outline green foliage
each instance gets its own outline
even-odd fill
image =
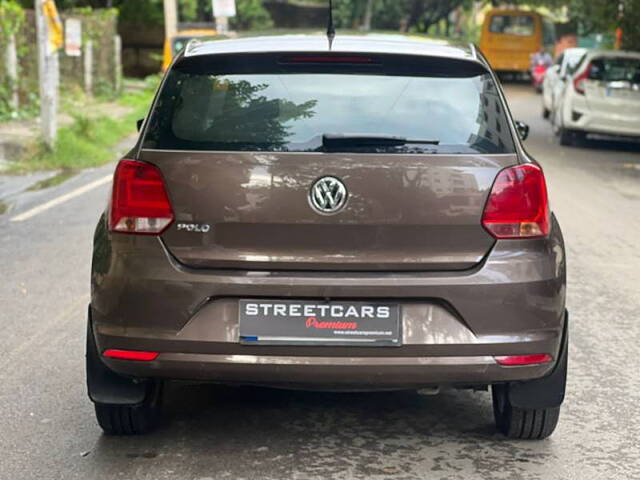
[[[83,43],[89,40],[95,41],[101,38],[104,33],[105,25],[109,24],[117,21],[119,13],[116,8],[94,10],[90,7],[75,7],[64,12],[67,17],[79,18],[82,22],[82,39]]]
[[[0,121],[19,117],[19,112],[16,112],[10,101],[14,85],[13,82],[5,72],[5,53],[10,36],[14,36],[18,49],[20,42],[19,33],[25,21],[25,13],[21,6],[14,0],[0,0],[0,67],[0,107]]]
[[[622,48],[633,50],[640,50],[640,8],[640,0],[513,0],[509,3],[539,7],[556,8],[567,7],[569,17],[579,25],[580,33],[587,35],[593,33],[613,33],[618,27],[624,31]],[[503,3],[499,0],[490,1],[495,5]]]
[[[124,138],[135,133],[135,124],[136,120],[146,115],[158,83],[158,78],[154,77],[147,80],[144,89],[125,95],[118,100],[118,104],[130,107],[130,111],[125,115],[116,117],[102,116],[95,117],[84,114],[73,114],[74,121],[71,125],[59,129],[58,136],[54,149],[50,151],[42,144],[37,146],[31,156],[11,166],[13,174],[37,170],[56,169],[72,169],[93,167],[114,160],[113,147]]]
[[[119,18],[124,22],[147,25],[164,25],[163,0],[113,0],[113,6],[119,10]]]
[[[4,37],[17,34],[25,20],[25,13],[21,6],[14,0],[0,0],[0,35]]]
[[[622,48],[629,50],[640,51],[640,0],[628,0],[625,4],[624,14],[620,23],[620,25],[623,31],[622,44]]]
[[[358,29],[363,25],[368,2],[371,1],[372,13],[371,29],[384,29],[425,32],[433,25],[447,18],[451,12],[460,7],[470,7],[472,0],[335,0],[334,5],[335,18],[337,27],[342,28]]]
[[[237,17],[230,19],[230,23],[232,28],[240,30],[257,30],[270,28],[273,26],[273,22],[269,13],[265,8],[262,0],[236,0]]]

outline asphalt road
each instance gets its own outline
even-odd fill
[[[526,86],[510,86],[508,92],[514,116],[532,125],[527,148],[544,166],[550,187],[552,204],[564,231],[568,250],[571,329],[569,391],[555,436],[543,442],[508,441],[494,431],[489,393],[451,392],[428,398],[410,392],[375,394],[328,394],[211,386],[173,386],[167,393],[166,423],[154,434],[133,438],[115,438],[102,436],[86,396],[83,371],[85,312],[89,296],[90,248],[93,225],[107,198],[108,182],[101,180],[112,171],[113,165],[83,173],[58,186],[25,194],[21,189],[44,177],[0,178],[0,196],[4,196],[7,210],[0,218],[0,479],[226,479],[348,479],[352,478],[437,479],[640,479],[640,252],[640,149],[609,142],[594,142],[587,148],[561,148],[551,136],[549,125],[540,118],[540,98]],[[32,209],[71,192],[73,197],[34,215]],[[96,180],[100,186],[79,194],[77,189]]]

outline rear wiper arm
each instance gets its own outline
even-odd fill
[[[346,147],[350,146],[355,147],[378,146],[401,146],[411,144],[416,144],[439,145],[439,140],[431,139],[410,139],[398,136],[384,135],[352,134],[324,134],[322,138],[323,147],[330,149],[340,147]]]

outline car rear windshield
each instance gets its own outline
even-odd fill
[[[521,36],[532,36],[534,33],[534,18],[530,15],[495,15],[491,17],[490,30],[491,33],[505,34]]]
[[[491,75],[484,73],[461,77],[446,77],[391,75],[370,73],[281,71],[276,73],[210,73],[199,68],[194,70],[175,69],[171,71],[159,95],[143,140],[143,148],[170,150],[243,151],[326,152],[327,138],[344,137],[370,140],[352,142],[342,141],[332,146],[340,151],[363,153],[512,153],[514,145],[502,103]],[[406,144],[397,139],[407,139]]]
[[[627,81],[636,84],[640,84],[640,58],[624,57],[603,57],[601,58],[596,58],[591,61],[591,66],[589,74],[589,79],[599,80],[607,82]]]

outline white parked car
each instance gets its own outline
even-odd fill
[[[584,48],[568,48],[561,53],[555,61],[552,66],[547,69],[542,86],[543,115],[545,119],[549,117],[553,107],[555,97],[561,94],[561,91],[564,87],[565,80],[569,78],[576,66],[588,50]]]
[[[580,141],[589,133],[625,137],[634,137],[640,140],[640,52],[608,51],[590,50],[583,56],[571,77],[567,79],[564,87],[554,101],[552,119],[554,130],[559,136],[561,145],[570,145]]]

